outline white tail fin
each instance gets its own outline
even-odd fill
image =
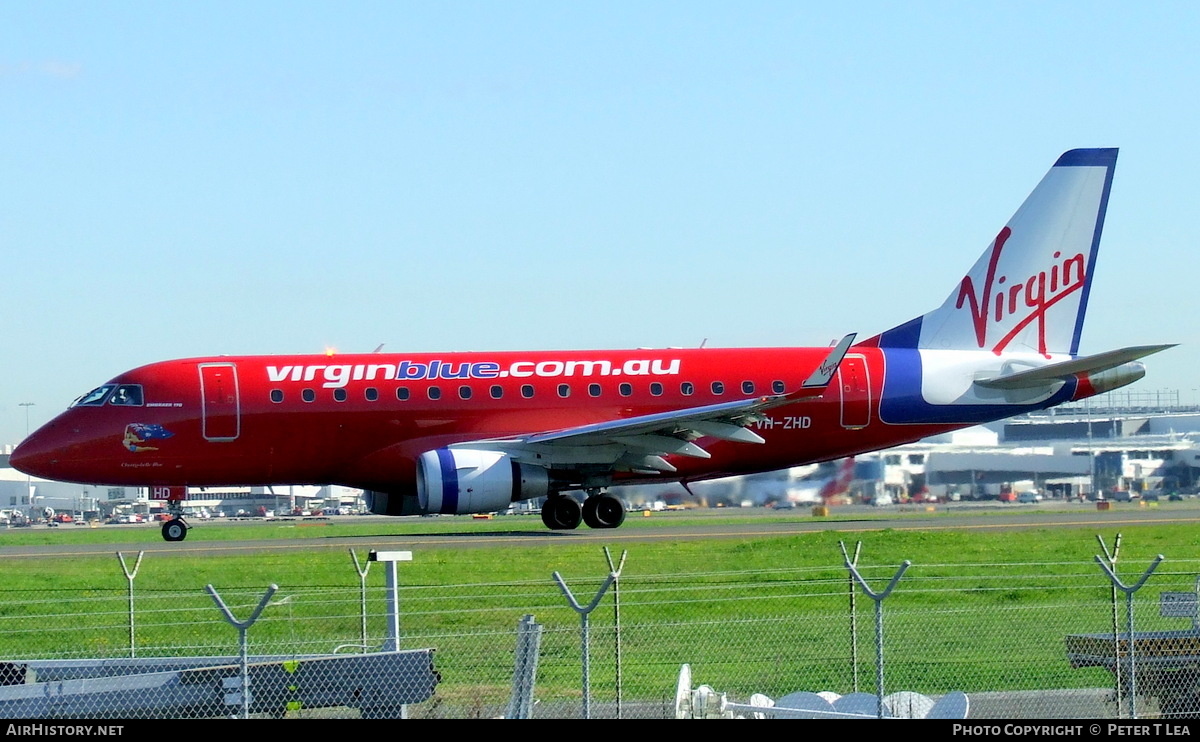
[[[1117,149],[1077,149],[1063,154],[939,308],[913,321],[878,336],[879,346],[943,350],[987,350],[999,355],[1007,351],[1043,355],[1076,355],[1117,155]]]
[[[1062,155],[938,309],[861,343],[883,349],[887,360],[879,419],[891,423],[978,423],[1097,394],[1133,382],[1145,372],[1136,359],[1170,346],[1139,346],[1080,359],[1078,349],[1117,156],[1117,149],[1077,149]]]

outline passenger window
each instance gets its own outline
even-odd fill
[[[427,391],[427,395],[430,400],[436,400],[440,399],[442,393],[440,387],[436,386],[430,386]]]
[[[277,403],[281,403],[284,399],[284,392],[279,389],[273,389],[270,393],[270,398],[272,402]]]
[[[521,393],[524,398],[532,398],[534,395],[534,386],[527,384],[521,386]]]
[[[471,398],[472,394],[472,387],[464,385],[459,387],[459,395],[460,399],[467,400]]]
[[[724,387],[723,382],[717,381],[711,382],[711,390],[714,395],[720,395],[724,394]]]
[[[378,389],[371,387],[365,388],[364,396],[367,401],[376,401],[378,398]]]
[[[304,389],[302,392],[302,398],[304,402],[310,403],[315,400],[315,391],[312,389]]]
[[[619,391],[620,395],[626,397],[631,396],[633,391],[631,383],[621,383],[619,386]]]
[[[691,396],[694,392],[694,384],[690,382],[682,382],[680,388],[681,393],[685,396]]]
[[[754,382],[750,381],[743,381],[741,386],[743,394],[749,395],[753,395],[755,392],[755,386]]]
[[[569,398],[571,390],[569,384],[558,384],[558,395],[562,398]]]
[[[115,391],[109,400],[109,404],[113,405],[128,406],[140,406],[143,404],[142,385],[130,384],[126,384],[117,386]]]
[[[600,385],[596,383],[591,383],[588,388],[588,392],[591,397],[599,397],[602,391]]]
[[[339,402],[345,402],[347,398],[347,392],[345,388],[336,388],[333,393],[334,399]]]
[[[650,393],[654,396],[661,396],[663,393],[663,385],[658,382],[652,382],[650,385]]]
[[[784,382],[780,380],[776,380],[772,382],[772,389],[775,394],[783,394],[786,388]]]
[[[502,386],[498,385],[492,385],[490,388],[490,396],[495,399],[502,399],[504,390]]]
[[[396,389],[396,396],[399,401],[407,401],[410,397],[410,391],[408,387],[401,386]]]

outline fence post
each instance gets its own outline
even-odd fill
[[[355,568],[360,580],[360,648],[361,653],[367,653],[367,587],[366,582],[371,562],[368,560],[365,566],[361,564],[353,548],[349,549]]]
[[[871,590],[857,570],[856,566],[847,560],[845,565],[866,595],[875,601],[876,629],[877,699],[877,712],[878,718],[883,718],[884,714],[883,701],[884,692],[883,673],[883,642],[882,601],[889,595],[912,562],[905,560],[886,588],[882,592],[876,593]]]
[[[1137,582],[1131,586],[1124,585],[1102,558],[1098,554],[1095,558],[1107,575],[1114,586],[1126,594],[1127,622],[1127,635],[1129,674],[1130,719],[1137,719],[1136,698],[1136,676],[1135,653],[1133,630],[1133,594],[1142,587],[1164,558],[1160,553]],[[1117,654],[1119,667],[1119,646]]]
[[[1115,693],[1117,701],[1117,717],[1120,719],[1124,696],[1121,667],[1121,656],[1119,646],[1119,633],[1117,588],[1115,584],[1110,584],[1112,625]],[[1097,533],[1097,539],[1100,544],[1111,567],[1115,571],[1122,536],[1119,532],[1116,536],[1113,552],[1109,552],[1101,536]]]
[[[590,719],[590,689],[589,666],[589,632],[588,616],[595,608],[609,587],[619,576],[614,572],[610,572],[605,582],[601,587],[590,604],[584,608],[576,600],[557,571],[553,575],[571,606],[581,617],[582,672],[583,712],[585,719]]]
[[[144,555],[144,551],[139,551],[136,563],[132,571],[128,569],[123,555],[119,552],[116,553],[128,583],[128,612],[129,634],[129,646],[130,658],[136,658],[135,643],[134,618],[135,614],[134,607],[134,595],[133,584],[142,559]]]
[[[535,622],[533,615],[525,615],[519,622],[514,674],[513,689],[506,718],[513,719],[532,719],[533,696],[543,627]]]
[[[604,547],[605,556],[611,573],[618,576],[613,580],[614,612],[614,639],[615,665],[616,715],[618,719],[622,719],[622,667],[619,586],[619,576],[623,568],[627,555],[627,550],[623,551],[619,565],[614,566],[608,547]]]
[[[859,692],[858,667],[857,632],[856,593],[853,574],[848,576],[848,585],[850,620],[850,633],[852,673],[852,682],[853,692]],[[857,542],[852,562],[846,550],[844,542],[838,541],[845,562],[857,566],[858,560],[862,545],[861,541]]]
[[[246,621],[240,622],[234,618],[231,612],[210,583],[206,588],[224,615],[227,621],[239,630],[241,655],[241,700],[243,711],[243,718],[248,718],[250,698],[249,693],[248,654],[247,630],[257,619],[267,605],[270,598],[278,589],[277,585],[271,584],[256,608]]]

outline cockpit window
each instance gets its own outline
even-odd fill
[[[141,406],[143,403],[143,394],[141,385],[131,384],[118,385],[108,402],[110,405],[133,406]]]
[[[108,384],[97,388],[76,399],[72,406],[98,406],[103,404],[107,396],[116,386],[112,384]]]

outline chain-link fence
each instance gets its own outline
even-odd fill
[[[1199,562],[1175,560],[1117,563],[1106,555],[1088,563],[862,565],[850,554],[821,568],[741,571],[688,569],[669,574],[642,574],[598,559],[592,576],[550,574],[537,581],[468,581],[447,585],[405,584],[403,563],[385,586],[349,568],[344,584],[312,585],[282,561],[272,584],[168,591],[138,582],[128,564],[126,589],[50,587],[38,593],[0,594],[0,715],[12,718],[173,718],[199,716],[478,718],[669,718],[698,715],[693,691],[702,686],[734,707],[756,697],[776,702],[802,690],[834,698],[856,693],[936,699],[956,691],[967,695],[970,718],[1140,718],[1200,715],[1200,632],[1196,624]]]

